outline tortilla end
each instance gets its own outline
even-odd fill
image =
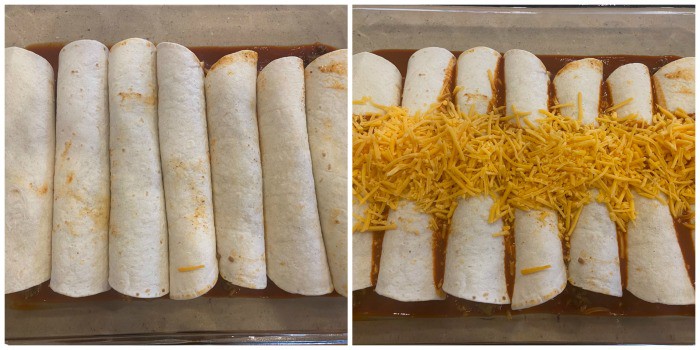
[[[250,50],[242,50],[237,52],[226,55],[222,57],[215,63],[211,67],[208,71],[213,71],[224,66],[228,66],[238,62],[244,62],[252,64],[257,65],[258,57],[258,53],[254,51]]]
[[[511,310],[520,310],[539,305],[543,304],[559,295],[565,288],[567,284],[566,279],[560,287],[556,288],[550,292],[540,296],[537,296],[528,300],[525,300],[521,302],[514,301],[511,305]],[[515,298],[512,299],[515,300]]]

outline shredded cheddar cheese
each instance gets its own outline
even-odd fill
[[[401,107],[376,105],[383,113],[353,117],[353,194],[356,202],[368,204],[366,213],[355,213],[358,224],[353,231],[374,231],[395,228],[395,224],[387,221],[387,209],[396,209],[399,200],[411,200],[422,211],[449,223],[460,198],[483,195],[492,197],[495,203],[490,210],[489,221],[503,220],[506,226],[514,221],[514,208],[527,209],[549,208],[558,214],[560,235],[567,240],[576,225],[583,206],[593,200],[603,203],[608,207],[611,218],[622,231],[635,216],[633,191],[647,197],[666,200],[674,217],[688,215],[695,196],[695,136],[694,119],[682,111],[670,112],[660,107],[651,125],[633,119],[618,117],[615,110],[629,103],[631,99],[611,107],[598,117],[598,126],[582,124],[582,95],[578,96],[578,118],[562,116],[558,109],[566,105],[559,105],[549,111],[541,110],[535,122],[523,117],[529,114],[517,110],[517,106],[510,106],[513,115],[505,116],[506,107],[502,106],[487,114],[478,114],[473,110],[460,112],[449,93],[441,102],[437,102],[425,113],[411,115]],[[592,199],[591,189],[597,189],[598,195]],[[372,103],[368,98],[354,103]],[[509,123],[514,117],[523,124]]]
[[[582,92],[579,91],[577,97],[577,105],[578,109],[577,110],[578,114],[577,115],[577,119],[579,122],[582,121],[583,115],[583,109],[582,96]]]
[[[625,100],[606,109],[605,111],[606,113],[611,112],[620,108],[632,102],[633,98],[629,98]]]
[[[521,270],[521,274],[523,275],[527,275],[542,271],[546,270],[552,267],[549,265],[550,264],[546,265],[534,267],[523,269]]]
[[[188,272],[193,271],[204,268],[206,266],[204,265],[194,265],[196,266],[191,266],[179,267],[178,270],[180,272]]]
[[[567,103],[563,104],[557,104],[553,106],[550,107],[550,110],[554,110],[567,107],[572,107],[575,105],[572,103]]]

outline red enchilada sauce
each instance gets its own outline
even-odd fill
[[[676,306],[644,302],[624,289],[622,297],[615,297],[588,291],[568,284],[565,290],[555,298],[543,304],[523,310],[515,311],[511,310],[510,305],[497,305],[474,302],[448,295],[444,301],[401,302],[375,294],[373,287],[353,292],[353,319],[358,320],[376,317],[397,316],[420,317],[443,317],[509,315],[544,313],[550,314],[593,315],[597,316],[608,315],[648,316],[669,315],[694,316],[695,305]],[[622,65],[635,62],[644,64],[649,68],[651,76],[664,65],[681,58],[677,56],[641,56],[621,55],[587,56],[537,55],[546,67],[552,79],[566,63],[585,58],[596,58],[604,63],[603,78],[604,82],[610,73]],[[695,285],[694,248],[690,230],[677,218],[674,223],[682,252],[691,281]],[[506,280],[509,295],[513,295],[515,250],[513,236],[514,225],[511,224],[511,234],[505,236],[506,252],[505,257]],[[390,61],[398,68],[405,80],[409,58],[416,50],[392,50],[376,50],[372,52]],[[435,265],[434,275],[437,287],[441,285],[444,274],[444,258],[447,235],[435,233],[434,238],[442,236],[442,240],[433,243]],[[503,61],[498,68],[496,106],[501,106],[505,104],[504,73]],[[601,89],[601,104],[603,108],[610,106],[607,89]],[[621,257],[620,265],[622,273],[623,287],[626,279],[626,259]],[[374,251],[373,270],[377,270],[381,252]],[[375,246],[381,246],[382,234],[375,233]],[[461,52],[453,51],[454,56],[458,58]],[[553,90],[550,86],[550,94],[553,98]],[[618,237],[622,237],[623,232],[618,232]],[[564,245],[565,253],[568,248]]]
[[[296,56],[302,59],[305,66],[320,56],[337,49],[331,46],[317,43],[311,45],[291,46],[286,47],[278,46],[204,47],[189,47],[203,63],[206,71],[223,56],[245,49],[256,51],[258,55],[258,71],[262,70],[270,62],[278,58],[289,56]],[[106,292],[91,296],[79,298],[73,298],[56,293],[51,290],[48,281],[26,290],[5,295],[6,307],[17,309],[31,309],[40,307],[44,303],[55,303],[89,301],[112,301],[117,300],[146,302],[150,299],[133,298],[123,295],[112,289]],[[240,297],[263,298],[293,298],[301,296],[283,291],[268,279],[267,289],[257,290],[239,287],[219,278],[216,284],[204,297]],[[48,43],[27,46],[27,50],[34,52],[45,58],[53,66],[55,75],[58,69],[58,59],[60,51],[65,44],[59,43]],[[326,296],[339,296],[336,292]],[[169,298],[167,295],[160,298]]]

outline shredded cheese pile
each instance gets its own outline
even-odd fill
[[[617,209],[632,206],[627,211],[619,211],[613,218],[618,218],[618,226],[635,218],[630,190],[634,190],[643,196],[658,199],[668,204],[672,215],[677,218],[687,216],[695,199],[695,127],[694,119],[681,110],[672,113],[658,106],[660,113],[653,115],[652,126],[631,120],[633,116],[623,119],[617,119],[615,113],[611,116],[605,115],[599,117],[605,144],[604,153],[597,162],[600,173],[607,169],[601,181],[592,184],[601,189],[600,200],[606,202],[610,208]]]
[[[515,208],[526,209],[549,208],[559,213],[560,234],[567,239],[575,227],[582,207],[592,200],[591,189],[598,189],[597,200],[608,205],[611,218],[622,231],[634,216],[633,192],[667,201],[674,218],[687,214],[694,199],[694,120],[681,110],[671,113],[660,108],[661,113],[655,115],[651,126],[633,120],[633,116],[619,119],[614,111],[625,103],[613,106],[598,118],[599,126],[584,125],[578,120],[563,116],[556,112],[560,106],[552,107],[553,112],[539,111],[541,118],[532,123],[515,109],[513,115],[504,117],[505,108],[501,107],[488,114],[459,111],[448,96],[442,103],[436,103],[425,113],[409,115],[404,108],[378,106],[384,113],[353,117],[353,193],[357,203],[364,203],[369,207],[365,213],[355,213],[357,221],[354,231],[379,231],[395,228],[394,223],[387,222],[386,209],[395,209],[400,199],[414,201],[419,209],[449,223],[460,198],[487,195],[494,198],[489,221],[504,219],[506,232],[513,219]],[[512,118],[519,118],[521,123],[510,123]],[[354,103],[371,103],[365,99]]]

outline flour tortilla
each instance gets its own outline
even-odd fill
[[[553,80],[553,84],[559,104],[571,104],[571,106],[560,108],[561,114],[575,119],[580,118],[584,124],[589,124],[598,125],[596,119],[599,113],[600,99],[601,90],[603,75],[603,65],[602,61],[591,58],[580,59],[567,64],[557,73]],[[581,93],[581,109],[583,113],[579,117],[579,112],[578,97]]]
[[[34,53],[18,47],[5,48],[5,215],[5,293],[13,293],[32,287],[48,280],[51,273],[51,244],[55,132],[55,84],[53,68],[45,59]]]
[[[419,301],[444,299],[444,293],[434,284],[433,231],[429,226],[430,216],[420,212],[413,202],[401,201],[396,211],[389,211],[388,222],[398,225],[396,229],[386,231],[382,248],[382,256],[376,290],[378,294],[401,301]],[[409,60],[403,94],[402,106],[411,114],[427,111],[433,103],[438,102],[447,92],[451,92],[454,79],[454,69],[456,61],[453,54],[445,49],[432,47],[418,50]]]
[[[419,112],[426,112],[432,104],[438,102],[440,98],[445,96],[445,94],[452,91],[454,80],[454,73],[456,62],[454,55],[446,49],[434,47],[419,49],[409,58],[403,93],[402,104],[411,114]]]
[[[549,209],[524,211],[516,208],[515,215],[515,240],[516,252],[514,288],[511,306],[513,310],[523,309],[541,304],[553,298],[562,292],[567,285],[566,267],[564,263],[562,248],[558,233],[557,216],[555,212]],[[528,274],[523,274],[523,270],[539,267],[547,265],[551,266],[544,270]]]
[[[347,120],[348,116],[347,61],[347,49],[334,51],[319,57],[309,64],[305,70],[306,104],[307,126],[321,227],[334,287],[339,294],[348,296],[347,252],[348,226],[347,215],[347,160]]]
[[[503,235],[493,236],[503,230],[503,220],[498,220],[493,223],[488,223],[490,208],[494,203],[492,198],[487,196],[479,196],[466,199],[460,199],[453,216],[446,249],[446,258],[444,282],[442,288],[446,293],[468,300],[493,304],[510,304],[510,299],[507,289],[505,271],[505,249]]]
[[[353,55],[353,100],[356,101],[369,97],[373,103],[386,106],[397,106],[400,104],[402,84],[402,76],[397,67],[387,60],[377,55],[367,52],[364,52]],[[353,115],[363,115],[373,113],[384,113],[381,109],[374,107],[371,103],[353,104]]]
[[[500,219],[492,223],[488,222],[490,208],[493,204],[493,199],[485,196],[479,196],[466,199],[460,199],[455,210],[446,247],[446,258],[444,282],[442,288],[446,293],[468,300],[497,304],[510,304],[510,298],[507,291],[505,275],[505,249],[503,236],[492,236],[502,230],[504,224]],[[491,79],[497,80],[501,56],[497,51],[484,47],[476,47],[462,53],[458,60],[456,85],[462,87],[456,98],[458,105],[462,112],[469,113],[471,109],[480,114],[488,113],[495,103],[496,92],[492,88]]]
[[[73,297],[81,297],[100,293],[110,289],[108,281],[108,242],[110,198],[108,82],[108,49],[101,43],[91,40],[79,40],[66,45],[59,54],[59,66],[57,82],[56,133],[56,143],[52,248],[52,266],[50,286],[57,293]]]
[[[287,292],[306,295],[320,295],[330,293],[333,288],[322,235],[315,190],[306,120],[304,86],[304,70],[302,60],[296,57],[284,57],[271,62],[260,73],[257,83],[257,102],[262,160],[264,207],[268,277],[279,287]]]
[[[122,294],[142,298],[153,298],[163,296],[169,292],[168,260],[168,237],[158,138],[158,120],[156,66],[156,48],[151,42],[133,37],[115,44],[110,51],[109,60],[110,135],[111,191],[109,250],[109,285]]]
[[[496,91],[493,91],[492,78],[494,83],[499,79],[499,67],[503,58],[500,53],[490,48],[484,47],[476,47],[465,51],[458,58],[457,63],[456,86],[461,87],[456,96],[456,103],[462,112],[469,113],[472,107],[477,114],[486,114],[495,106]],[[489,76],[489,71],[491,74],[491,79]]]
[[[258,54],[254,51],[244,50],[223,57],[212,66],[205,79],[205,84],[211,165],[214,208],[219,270],[222,277],[233,284],[252,289],[264,289],[267,285],[263,218],[263,198],[262,177],[256,108],[256,87]]]
[[[205,107],[204,74],[198,59],[191,51],[180,45],[168,42],[157,45],[157,67],[159,106],[158,110],[159,124],[159,134],[169,238],[170,299],[192,299],[205,293],[214,286],[218,278],[214,218],[213,213],[211,180]]]
[[[681,109],[689,114],[695,114],[695,57],[685,57],[667,64],[656,72],[653,77],[653,80],[657,103],[662,107],[672,112]]]
[[[360,100],[368,96],[376,104],[387,106],[398,106],[401,101],[402,76],[398,69],[389,61],[379,56],[366,52],[353,55],[353,100]],[[364,289],[372,286],[373,232],[360,232],[354,231],[352,244],[353,256],[353,290]],[[363,115],[378,113],[383,114],[385,111],[368,104],[353,104],[353,115]],[[353,200],[353,216],[364,216],[367,204],[360,204]],[[353,227],[357,224],[353,220]]]
[[[353,291],[366,288],[373,286],[372,280],[373,254],[373,232],[358,232],[356,231],[352,233],[353,265],[352,271],[353,275],[353,280],[352,285]],[[356,217],[363,217],[368,207],[366,203],[361,204],[353,201],[353,228],[358,224]]]
[[[513,49],[506,52],[504,56],[504,67],[506,98],[506,114],[510,116],[514,114],[513,107],[519,112],[531,113],[526,118],[531,121],[541,118],[540,110],[547,110],[549,96],[548,92],[549,86],[549,76],[545,66],[536,56],[529,52],[523,50]]]
[[[626,237],[627,267],[627,282],[626,289],[639,298],[647,302],[671,305],[683,305],[694,304],[694,289],[688,274],[676,234],[673,219],[667,206],[658,200],[644,197],[633,192],[636,212],[636,219],[629,222]]]
[[[570,240],[570,260],[568,264],[568,279],[572,285],[588,290],[604,294],[616,296],[622,296],[620,265],[616,228],[609,215],[607,207],[603,204],[595,201],[598,192],[594,190],[591,195],[594,200],[582,209],[576,227],[572,233]],[[561,107],[562,115],[581,119],[583,123],[597,125],[596,119],[599,113],[600,95],[603,73],[603,63],[597,59],[587,58],[566,64],[557,74],[553,80],[557,99],[560,104],[572,104],[572,107]],[[579,117],[578,95],[581,94],[581,108],[583,112]]]
[[[593,190],[591,194],[593,201],[584,206],[580,214],[576,227],[570,236],[570,260],[568,264],[568,278],[572,285],[595,292],[615,296],[622,297],[622,288],[619,256],[616,227],[610,218],[609,212],[605,204],[596,201],[597,191]]]
[[[615,110],[619,117],[626,117],[631,114],[635,114],[637,119],[647,123],[651,123],[653,111],[652,105],[653,101],[651,87],[651,82],[647,66],[639,63],[632,63],[621,66],[611,73],[606,81],[610,95],[613,104],[618,104],[630,98],[633,98],[631,102]]]
[[[444,299],[444,293],[436,287],[434,279],[433,234],[430,224],[431,215],[420,212],[413,202],[407,201],[400,201],[396,210],[389,211],[388,221],[397,225],[396,229],[385,231],[377,285],[375,290],[377,294],[403,302],[435,300]]]
[[[565,288],[567,280],[562,248],[558,232],[558,218],[555,212],[548,209],[523,211],[518,209],[515,213],[515,232],[516,268],[511,309],[517,310],[539,305],[555,297]],[[518,112],[527,112],[531,114],[524,117],[531,121],[538,119],[540,109],[547,110],[549,77],[545,67],[537,57],[527,51],[519,50],[509,50],[505,55],[506,102],[508,114],[512,114],[512,106],[515,106]],[[544,266],[551,265],[548,269],[530,274],[522,274],[522,270]],[[515,118],[510,122],[519,122]]]
[[[626,236],[627,272],[626,289],[639,298],[649,302],[676,305],[694,304],[694,289],[687,272],[672,218],[668,206],[655,199],[648,199],[633,191],[633,198],[636,212],[635,219],[628,223]],[[611,74],[607,81],[614,103],[619,103],[628,98],[633,98],[633,102],[617,110],[619,115],[624,116],[634,113],[637,119],[650,123],[652,119],[651,84],[647,67],[641,64],[629,64],[619,68]]]

